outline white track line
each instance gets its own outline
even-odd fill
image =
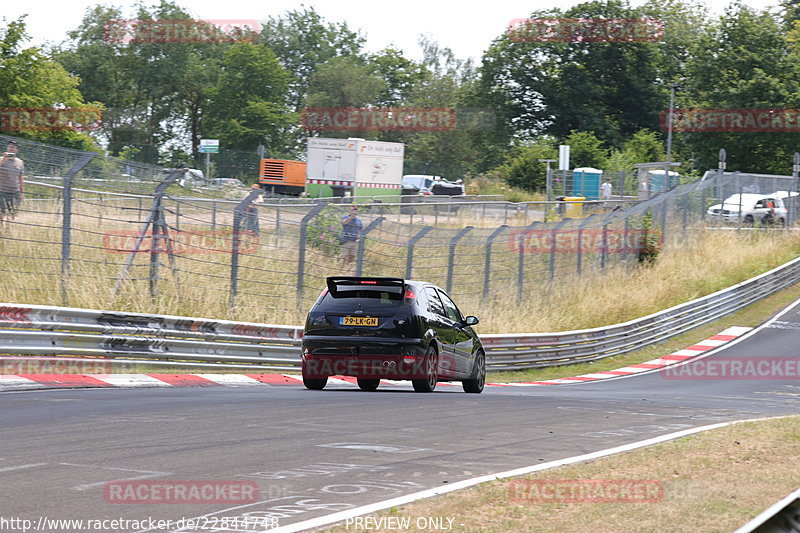
[[[726,422],[684,430],[677,432],[591,453],[488,475],[473,478],[449,484],[445,487],[438,487],[382,501],[316,518],[303,521],[269,530],[273,533],[291,533],[333,524],[354,517],[377,512],[382,510],[407,504],[415,501],[456,491],[483,483],[527,474],[591,460],[637,449],[676,439],[693,434],[720,428],[733,424],[784,417],[770,417],[766,418]]]

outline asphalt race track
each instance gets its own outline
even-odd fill
[[[0,393],[0,477],[3,489],[0,519],[84,519],[175,520],[204,516],[208,531],[255,531],[254,525],[208,529],[234,517],[269,518],[282,527],[301,521],[478,476],[584,454],[716,422],[799,413],[800,380],[776,372],[800,360],[800,300],[780,316],[737,341],[685,364],[688,368],[669,377],[658,371],[633,377],[562,386],[488,387],[482,395],[464,394],[459,387],[441,387],[431,394],[414,393],[411,388],[362,392],[356,386],[312,392],[297,386],[152,389],[95,389]],[[117,480],[150,481],[201,480],[256,482],[261,491],[255,503],[118,503],[108,498],[106,483]],[[769,358],[773,374],[755,379],[709,379],[709,363],[733,358],[755,362]],[[467,509],[464,516],[454,517],[453,530],[469,519]],[[77,531],[50,526],[49,531]]]

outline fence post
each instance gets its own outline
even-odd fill
[[[407,253],[406,268],[405,279],[412,279],[413,263],[413,254],[415,245],[422,237],[434,228],[430,226],[425,226],[410,239],[407,245]]]
[[[281,206],[282,198],[278,198],[278,204],[276,208],[275,236],[275,248],[279,247],[280,232],[281,224]]]
[[[163,211],[162,196],[158,195],[154,199],[152,219],[150,258],[149,279],[149,293],[152,300],[156,299],[158,277],[159,255],[161,251],[160,245],[162,228],[161,221],[163,217]]]
[[[230,276],[229,311],[235,308],[238,289],[238,278],[239,256],[241,237],[241,224],[243,219],[247,213],[248,209],[252,203],[263,191],[260,189],[252,189],[244,199],[240,201],[234,209],[233,224],[232,246]]]
[[[517,298],[518,302],[521,302],[523,294],[524,274],[525,241],[527,236],[540,222],[536,221],[531,224],[521,231],[519,235],[518,264],[518,289]]]
[[[133,249],[129,255],[123,268],[115,283],[113,296],[116,297],[123,281],[127,277],[136,255],[139,251],[143,241],[146,237],[148,228],[152,228],[151,259],[151,275],[152,273],[152,252],[155,248],[156,230],[155,226],[160,224],[161,202],[166,190],[171,184],[186,172],[182,169],[170,169],[166,178],[160,183],[157,186],[154,193],[153,203],[147,219],[142,226]],[[138,199],[141,207],[142,197]],[[140,207],[139,213],[143,212]]]
[[[581,277],[582,273],[583,239],[583,231],[586,226],[598,217],[601,216],[596,214],[588,217],[580,224],[578,228],[577,249],[576,265],[577,271],[577,276]]]
[[[216,218],[217,208],[216,201],[215,199],[212,203],[211,224],[211,231],[215,230],[216,226]]]
[[[447,285],[446,290],[449,294],[452,290],[452,281],[454,270],[455,249],[458,241],[470,231],[474,228],[471,226],[467,226],[461,230],[450,240],[449,247],[449,255],[447,279]]]
[[[573,219],[565,218],[556,224],[551,231],[550,255],[549,262],[549,279],[551,283],[554,279],[555,263],[556,246],[557,236],[557,232],[567,223]]]
[[[380,216],[372,221],[361,233],[361,237],[358,242],[356,265],[355,276],[361,276],[363,269],[363,258],[365,250],[365,243],[367,234],[381,224],[386,218],[382,216]]]
[[[488,297],[489,291],[490,279],[491,257],[491,253],[493,242],[500,234],[509,227],[506,225],[502,225],[495,230],[487,239],[486,244],[486,249],[484,269],[484,274],[483,297],[484,299]]]
[[[83,153],[67,172],[64,177],[62,195],[63,208],[62,223],[61,264],[61,276],[60,285],[62,302],[65,307],[68,303],[67,279],[69,275],[71,248],[71,227],[72,205],[71,196],[74,176],[94,158],[95,153]]]
[[[305,259],[307,243],[307,227],[309,222],[314,218],[327,206],[327,202],[320,202],[311,209],[302,219],[300,225],[300,231],[298,247],[298,264],[297,275],[296,298],[297,298],[296,305],[298,312],[302,312],[305,268]]]
[[[608,225],[610,221],[614,214],[614,212],[611,212],[603,218],[602,242],[601,265],[601,270],[605,270],[608,257]],[[664,206],[665,210],[667,208]]]

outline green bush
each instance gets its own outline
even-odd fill
[[[327,206],[308,224],[307,231],[307,244],[325,254],[333,256],[338,255],[341,246],[339,240],[342,230],[341,214],[335,207]]]

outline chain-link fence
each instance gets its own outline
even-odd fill
[[[295,323],[322,290],[328,275],[397,276],[434,281],[459,298],[478,302],[498,297],[523,302],[532,297],[546,297],[546,288],[621,265],[633,265],[653,259],[665,243],[688,240],[700,228],[711,226],[743,230],[758,229],[760,224],[791,227],[798,216],[796,178],[720,172],[637,203],[611,201],[514,204],[486,198],[448,197],[411,203],[342,198],[325,200],[264,198],[258,190],[241,191],[237,199],[187,194],[178,184],[184,171],[129,163],[92,154],[20,141],[20,156],[26,163],[28,185],[19,212],[0,229],[4,301],[21,303],[149,310],[156,301],[180,314],[237,317],[246,309],[245,318],[270,317],[272,322]],[[768,193],[787,205],[785,215],[779,208],[772,220],[747,220],[748,206],[731,198]],[[351,258],[340,243],[342,220],[355,200],[364,227]],[[725,218],[717,214],[721,209],[742,216]]]

